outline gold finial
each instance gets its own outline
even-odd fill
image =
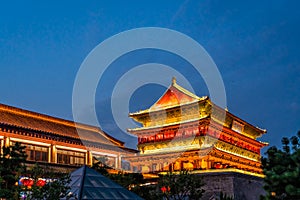
[[[176,84],[176,77],[172,77],[172,85]]]

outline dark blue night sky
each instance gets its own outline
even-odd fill
[[[272,145],[279,145],[282,136],[290,136],[300,130],[300,22],[299,1],[199,1],[195,0],[185,1],[169,0],[171,1],[18,1],[2,2],[0,9],[0,93],[0,103],[6,104],[55,116],[72,120],[72,90],[77,71],[85,58],[94,47],[106,39],[122,31],[142,27],[163,27],[179,31],[191,37],[203,46],[213,59],[220,71],[226,88],[228,109],[232,113],[256,126],[267,129],[268,133],[259,140],[268,141]],[[167,64],[182,73],[191,83],[198,96],[208,95],[208,91],[200,76],[195,75],[189,64],[168,52],[144,50],[131,53],[116,60],[107,71],[104,79],[100,81],[97,91],[95,100],[98,117],[102,128],[110,134],[122,140],[127,141],[127,146],[134,147],[135,141],[117,128],[111,118],[110,105],[110,97],[113,88],[120,76],[135,65],[150,62],[157,62]],[[150,106],[161,96],[166,88],[156,85],[147,85],[138,89],[130,99],[130,111],[144,109]]]

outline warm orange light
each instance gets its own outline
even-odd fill
[[[271,192],[271,196],[276,196],[276,193],[275,192]]]

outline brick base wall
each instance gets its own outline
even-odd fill
[[[202,199],[209,200],[213,200],[222,192],[229,196],[234,197],[234,200],[259,200],[261,195],[265,194],[263,187],[263,179],[261,178],[243,174],[234,172],[225,172],[223,173],[209,173],[199,174],[203,179],[205,185],[204,187],[205,191],[204,195]]]

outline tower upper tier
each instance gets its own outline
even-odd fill
[[[128,114],[130,117],[142,124],[142,127],[132,129],[128,129],[128,131],[134,134],[139,134],[140,131],[155,128],[185,123],[209,118],[223,126],[231,129],[250,138],[255,139],[265,133],[267,131],[254,126],[247,122],[235,116],[226,109],[221,108],[213,103],[208,96],[199,97],[177,84],[174,77],[171,84],[161,97],[148,109]]]

